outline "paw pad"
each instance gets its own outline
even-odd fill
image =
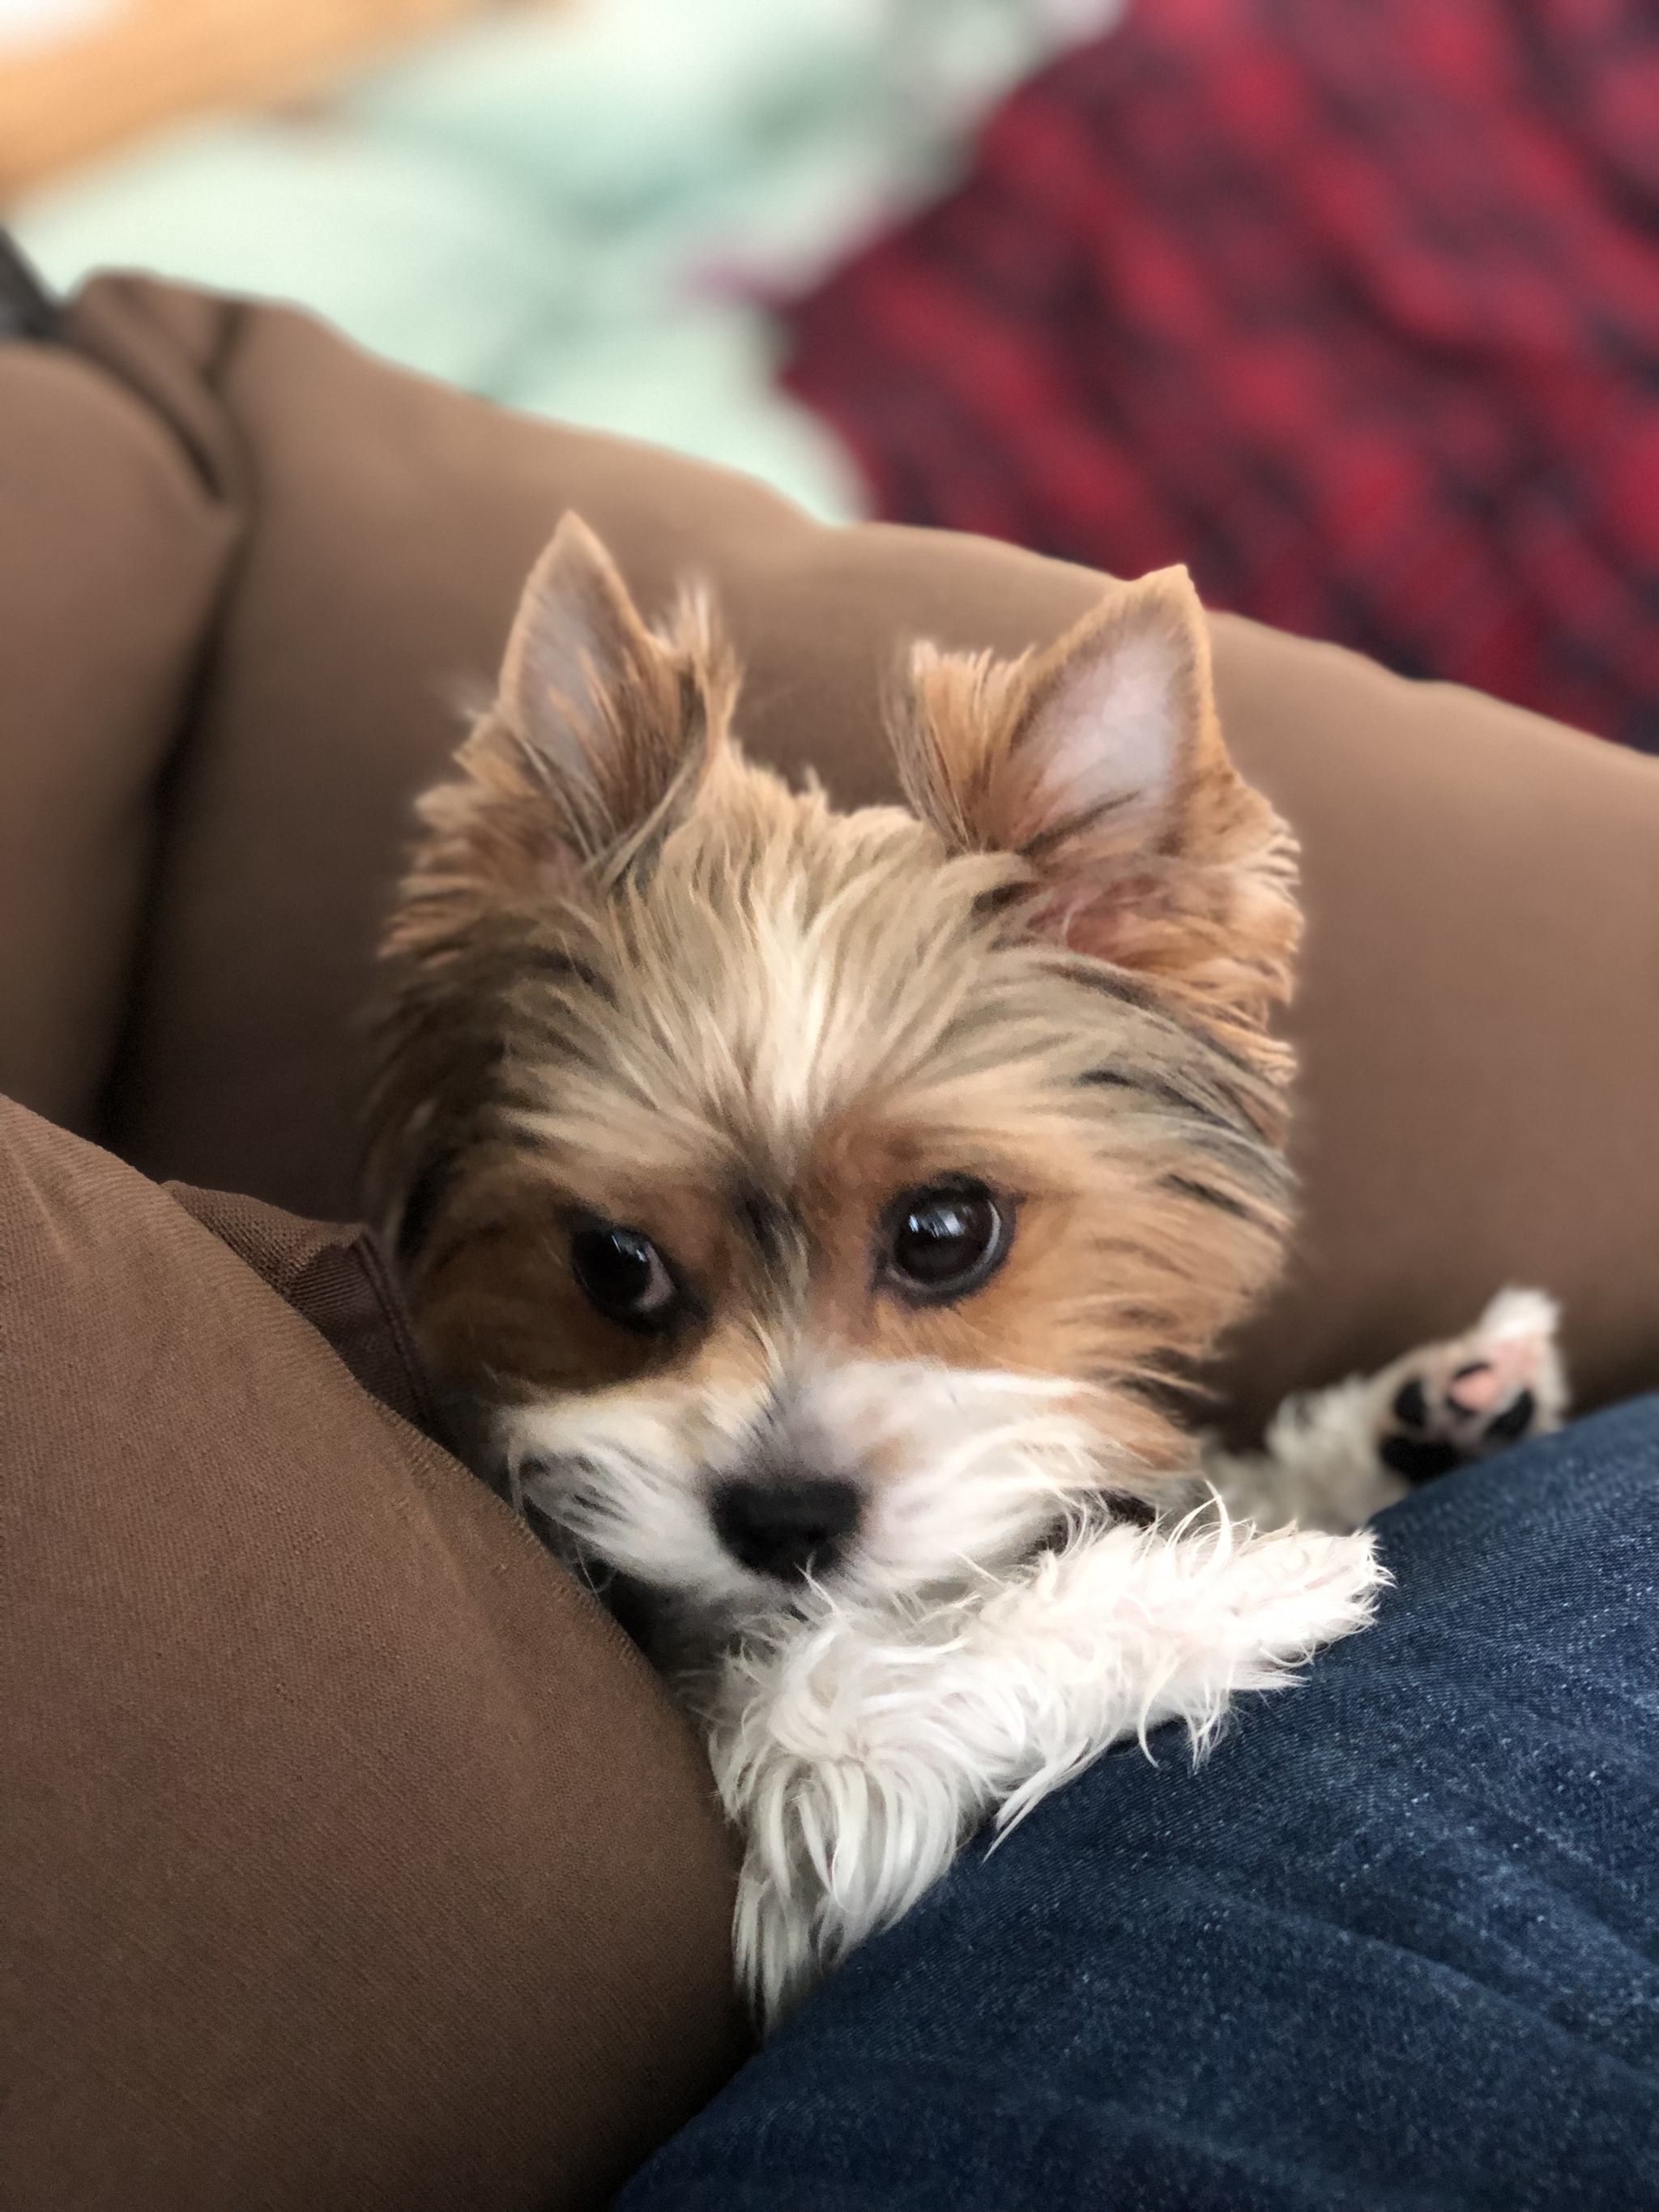
[[[1495,1300],[1468,1336],[1414,1353],[1393,1371],[1377,1430],[1376,1448],[1380,1463],[1413,1485],[1422,1484],[1558,1425],[1565,1403],[1565,1384],[1555,1341],[1555,1308],[1541,1294],[1510,1291]]]

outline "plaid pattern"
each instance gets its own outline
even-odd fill
[[[1127,574],[1184,558],[1209,602],[1363,649],[1405,673],[1452,678],[1639,747],[1659,751],[1659,9],[1639,0],[1142,0],[1123,29],[1049,68],[994,117],[959,191],[866,251],[793,307],[789,386],[830,420],[861,459],[885,517],[984,533]]]

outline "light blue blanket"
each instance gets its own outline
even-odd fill
[[[823,426],[775,389],[775,331],[760,301],[768,289],[799,284],[882,221],[947,185],[972,122],[995,96],[1058,45],[1098,27],[1111,8],[1098,0],[573,0],[562,9],[488,17],[346,85],[301,118],[216,121],[161,138],[11,210],[19,240],[50,279],[66,288],[94,266],[128,265],[307,305],[377,353],[514,405],[673,446],[763,477],[826,517],[859,512],[862,494],[853,465]]]

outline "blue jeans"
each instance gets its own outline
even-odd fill
[[[758,2057],[623,2191],[626,2212],[1393,2212],[1393,2208],[1636,2212],[1659,2205],[1659,1399],[1647,1399],[1426,1488],[1378,1523],[1395,1583],[1376,1628],[1318,1657],[1301,1688],[1244,1701],[1223,1745],[1194,1772],[1176,1735],[1111,1754],[992,1851],[977,1846],[898,1927],[855,1955]]]

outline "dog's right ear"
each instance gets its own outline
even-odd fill
[[[605,548],[577,515],[567,514],[528,580],[508,638],[495,702],[456,756],[461,775],[428,793],[418,805],[425,831],[392,927],[387,950],[410,951],[452,929],[468,912],[576,895],[640,862],[681,819],[727,732],[737,687],[736,665],[699,596],[684,594],[661,631],[647,627]]]
[[[1149,975],[1185,1000],[1219,1036],[1278,1076],[1289,1063],[1266,1025],[1289,992],[1299,919],[1293,896],[1294,842],[1266,799],[1243,781],[1229,757],[1216,714],[1206,618],[1186,571],[1173,568],[1118,587],[1048,650],[1007,662],[915,648],[909,690],[896,726],[898,766],[911,804],[954,850],[1018,854],[1030,872],[1032,930],[1090,957]]]

